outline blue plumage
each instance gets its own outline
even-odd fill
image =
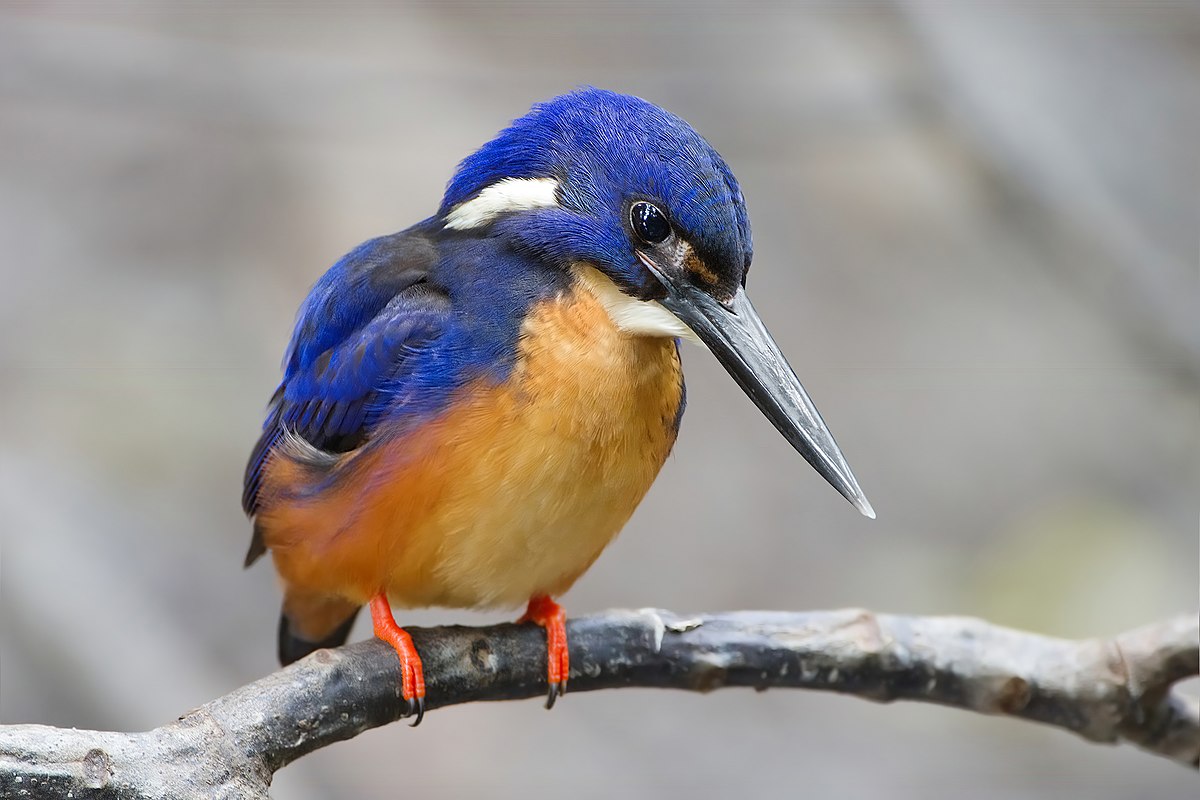
[[[695,338],[707,346],[770,421],[833,486],[870,517],[874,513],[817,411],[749,302],[743,289],[753,251],[742,190],[720,155],[684,121],[641,99],[587,87],[537,106],[461,163],[435,216],[401,232],[367,241],[342,258],[316,283],[300,309],[278,389],[246,471],[242,505],[255,521],[247,565],[269,550],[286,590],[278,643],[283,664],[344,640],[359,606],[369,602],[375,634],[395,648],[402,670],[401,692],[420,721],[424,695],[423,667],[410,637],[394,623],[389,604],[481,607],[529,602],[525,618],[547,628],[549,703],[553,703],[570,673],[564,613],[552,598],[567,590],[627,521],[673,447],[685,403],[677,337]]]
[[[399,233],[366,242],[341,259],[317,283],[302,306],[285,360],[283,380],[272,401],[262,436],[247,466],[243,503],[246,512],[255,513],[265,460],[285,428],[320,450],[336,454],[363,446],[382,417],[391,416],[395,433],[417,425],[445,408],[454,390],[482,376],[500,383],[513,364],[520,325],[530,304],[566,285],[566,275],[510,248],[501,237],[464,237],[443,232],[439,223],[431,220]]]
[[[639,98],[587,87],[537,106],[465,160],[450,182],[437,215],[405,231],[367,241],[338,261],[314,286],[302,306],[284,364],[284,378],[272,402],[262,436],[247,466],[243,503],[248,514],[256,512],[263,465],[285,428],[321,450],[339,454],[363,445],[378,420],[389,414],[407,425],[416,425],[444,408],[455,388],[486,373],[502,381],[513,361],[519,326],[531,303],[568,285],[567,265],[580,261],[595,264],[628,293],[645,300],[661,296],[662,288],[637,261],[623,215],[612,211],[640,198],[658,202],[705,262],[722,268],[729,288],[742,283],[752,255],[749,224],[738,183],[718,153],[683,120]],[[484,229],[458,232],[443,228],[449,212],[505,178],[556,178],[558,206],[502,215]]]
[[[736,178],[716,151],[683,120],[642,99],[587,87],[538,105],[462,162],[447,189],[439,214],[443,215],[484,188],[506,177],[558,179],[561,210],[534,212],[499,221],[505,232],[531,251],[558,259],[581,259],[604,266],[623,289],[639,288],[641,298],[652,296],[655,288],[636,263],[622,215],[612,212],[638,197],[655,201],[671,215],[671,220],[706,262],[735,270],[740,283],[752,259],[751,231],[744,200]]]

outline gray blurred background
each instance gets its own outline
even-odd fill
[[[534,102],[586,83],[637,93],[689,119],[733,165],[748,198],[757,248],[750,293],[820,407],[880,515],[865,521],[787,446],[704,351],[685,352],[690,401],[676,453],[626,531],[564,601],[574,615],[615,606],[700,610],[858,607],[917,614],[967,614],[1060,636],[1101,636],[1197,606],[1200,342],[1197,254],[1200,16],[1196,3],[615,4],[423,4],[339,9],[44,2],[0,8],[0,671],[0,721],[144,730],[273,669],[278,594],[270,568],[240,569],[249,531],[238,505],[241,477],[300,299],[321,272],[354,244],[432,214],[456,162]],[[1120,798],[1192,795],[1195,776],[1130,748],[1099,748],[1052,729],[931,707],[883,706],[820,693],[727,691],[710,696],[631,690],[570,696],[550,715],[534,701],[439,710],[417,732],[395,725],[310,756],[277,776],[276,797],[558,796]],[[420,625],[504,618],[435,610],[400,617]]]

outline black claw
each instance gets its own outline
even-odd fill
[[[405,716],[412,716],[415,707],[416,719],[409,726],[415,728],[422,722],[425,711],[425,697],[420,697],[408,701],[407,712]]]
[[[565,682],[550,683],[545,707],[548,711],[553,708],[557,699],[560,694],[565,694]]]

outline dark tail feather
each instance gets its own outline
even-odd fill
[[[244,560],[244,568],[248,568],[267,551],[260,526],[256,520],[253,527],[252,540]]]
[[[285,667],[319,649],[339,647],[345,643],[361,608],[356,609],[330,634],[320,641],[310,641],[292,633],[288,617],[284,612],[280,616],[278,634],[278,655],[280,663]]]

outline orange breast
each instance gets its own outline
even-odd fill
[[[336,468],[346,472],[331,491],[303,502],[275,502],[260,513],[259,522],[280,574],[289,586],[363,602],[382,588],[398,606],[492,607],[521,605],[535,594],[561,595],[586,570],[627,521],[657,475],[674,442],[676,420],[682,398],[682,377],[675,343],[672,339],[636,337],[618,330],[597,298],[584,288],[537,306],[524,323],[517,362],[509,379],[501,385],[479,383],[465,388],[449,409],[414,432],[390,440],[387,429],[376,433],[377,443],[349,456]],[[270,497],[304,482],[304,472],[283,458],[269,461],[264,487]]]

